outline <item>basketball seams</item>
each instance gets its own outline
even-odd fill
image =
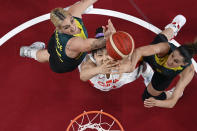
[[[126,44],[123,45],[124,51],[127,51],[125,52],[126,54],[125,55],[129,54],[131,50],[132,46],[133,45],[127,44],[125,43],[131,43],[132,41],[130,38],[129,40],[130,36],[129,38],[124,36],[124,39],[121,39],[125,42],[122,42]]]
[[[119,51],[114,42],[112,37],[113,35],[113,33],[110,37],[110,42],[112,46],[112,47],[118,54],[119,55],[123,58],[127,56],[128,55],[125,55]]]
[[[106,44],[106,48],[108,52],[108,53],[111,57],[112,55],[114,59],[117,58],[117,59],[121,59],[122,57],[118,54],[117,53],[113,48],[111,44],[110,41],[110,37],[107,41],[107,43],[110,43],[110,44]]]
[[[107,41],[106,46],[108,53],[112,58],[116,59],[120,59],[124,58],[133,53],[134,49],[134,41],[131,35],[126,32],[122,31],[119,31],[115,33],[111,35],[110,35],[109,39]]]
[[[128,37],[125,37],[125,33],[123,32],[119,32],[118,36],[117,34],[114,34],[113,39],[115,44],[116,42],[116,45],[115,45],[119,50],[122,54],[126,55],[131,51],[131,47],[130,46],[129,48],[127,43],[131,42],[133,42],[129,40]],[[122,43],[124,44],[119,44]],[[130,50],[128,49],[130,48]]]
[[[132,42],[131,41],[132,45],[132,46],[130,54],[132,54],[134,50],[135,46],[133,37],[129,34],[130,33],[125,32],[130,38]]]

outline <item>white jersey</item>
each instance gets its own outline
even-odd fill
[[[121,87],[126,84],[134,81],[142,74],[142,67],[139,68],[141,68],[139,74],[138,73],[138,68],[140,67],[136,68],[133,72],[129,73],[122,73],[121,75],[117,74],[110,74],[109,78],[107,78],[106,74],[99,74],[91,78],[89,81],[93,87],[94,87],[102,91],[108,91],[112,89],[116,89]],[[92,56],[93,55],[89,54],[90,59],[96,64],[96,62]],[[79,71],[81,70],[79,65]]]

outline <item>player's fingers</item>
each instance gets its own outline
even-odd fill
[[[112,23],[110,18],[109,20],[108,18],[108,24]]]
[[[102,26],[103,30],[103,32],[106,32],[106,27],[104,26]]]
[[[149,105],[144,105],[144,107],[149,108],[154,107]]]
[[[144,103],[145,102],[152,102],[153,104],[154,100],[149,98],[150,99],[145,99]]]
[[[111,19],[109,19],[108,22],[108,27],[113,34],[114,32],[115,34],[116,30],[112,22],[111,23]]]
[[[152,102],[148,101],[144,101],[144,104],[152,104]]]
[[[148,102],[144,101],[144,105],[150,106],[154,106],[154,103],[152,102]]]

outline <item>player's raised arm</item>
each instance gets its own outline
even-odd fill
[[[135,69],[136,65],[141,58],[145,56],[149,56],[154,54],[161,55],[167,53],[167,52],[169,49],[169,45],[167,43],[163,42],[161,43],[157,43],[159,44],[153,45],[143,46],[138,48],[134,50],[133,54],[131,56],[131,64],[130,62],[131,66],[130,71],[133,71]]]
[[[68,10],[73,16],[81,18],[83,13],[87,8],[99,0],[82,0],[72,5]]]

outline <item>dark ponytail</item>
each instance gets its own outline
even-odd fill
[[[182,45],[179,47],[177,49],[184,58],[184,62],[189,63],[192,57],[196,54],[197,54],[197,43],[196,39],[193,43],[189,43],[184,45]]]

